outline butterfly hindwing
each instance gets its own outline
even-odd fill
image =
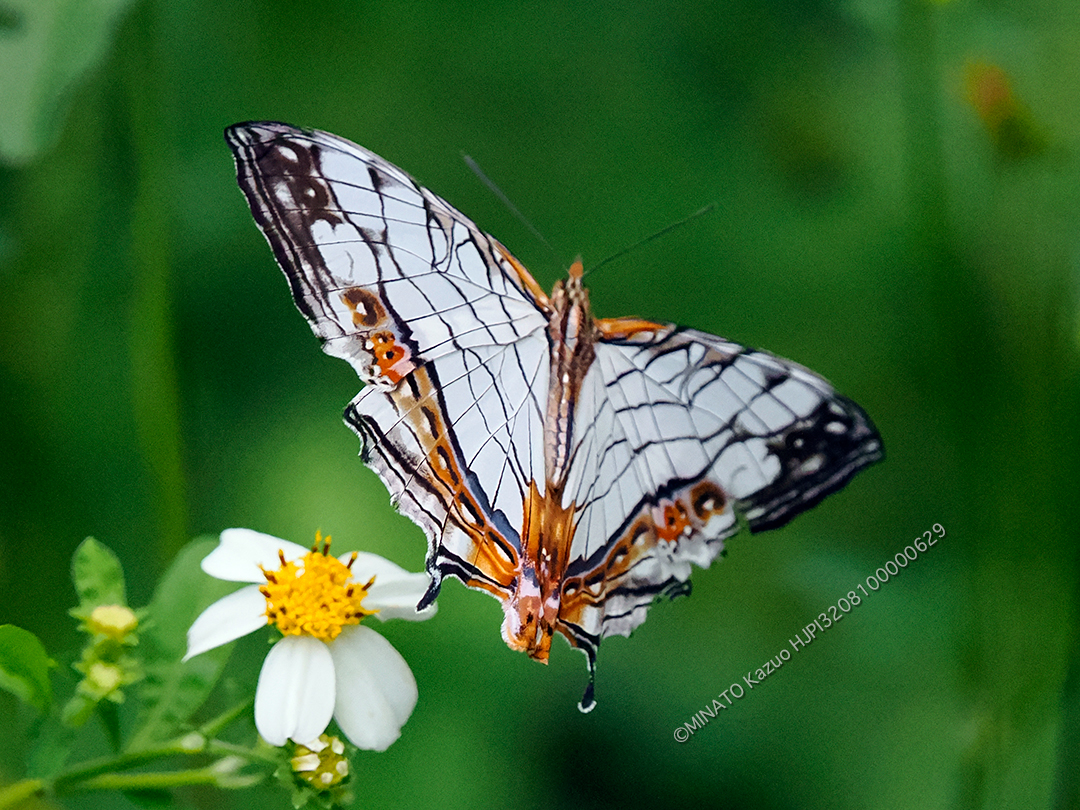
[[[433,599],[442,576],[449,574],[499,597],[507,597],[521,551],[519,532],[523,517],[523,482],[542,472],[542,415],[533,387],[538,382],[546,384],[547,341],[527,338],[497,352],[465,351],[423,366],[389,393],[369,386],[346,409],[346,421],[364,440],[365,460],[381,476],[398,508],[438,540],[429,547],[428,569],[434,578],[428,600]]]

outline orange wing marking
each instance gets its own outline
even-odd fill
[[[524,266],[500,243],[492,238],[492,245],[501,257],[511,266],[522,285],[531,296],[538,307],[546,312],[550,312],[551,307],[548,296]]]
[[[366,334],[365,348],[371,352],[374,363],[371,369],[372,376],[379,378],[383,382],[395,386],[418,366],[413,361],[409,350],[394,332],[387,316],[385,307],[377,295],[361,287],[352,287],[341,292],[341,300],[350,311],[353,324],[361,334]]]
[[[395,384],[416,368],[412,362],[408,348],[396,342],[395,336],[389,332],[379,332],[373,334],[366,344],[374,354],[375,360],[384,378]]]
[[[653,526],[659,539],[670,543],[676,541],[680,536],[691,533],[691,525],[687,508],[681,502],[664,499],[653,510]]]
[[[669,331],[671,327],[663,324],[632,317],[622,317],[618,318],[595,319],[594,324],[604,341],[653,341],[656,335]]]

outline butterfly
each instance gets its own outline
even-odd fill
[[[655,600],[690,592],[691,563],[706,568],[744,522],[752,533],[781,526],[840,487],[883,454],[881,439],[865,412],[818,375],[790,361],[695,330],[634,318],[595,318],[590,308],[580,259],[549,296],[502,244],[396,166],[342,137],[278,123],[250,121],[226,129],[242,190],[289,283],[297,306],[329,354],[349,361],[366,386],[345,410],[345,422],[361,437],[361,457],[381,477],[398,509],[422,527],[428,538],[426,569],[432,581],[418,608],[431,604],[447,575],[499,599],[504,611],[502,637],[510,647],[546,663],[555,632],[587,656],[590,679],[579,709],[593,708],[596,652],[603,637],[630,634]]]

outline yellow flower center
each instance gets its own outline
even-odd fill
[[[294,773],[318,790],[324,791],[342,782],[349,774],[349,763],[344,754],[344,745],[339,738],[329,736],[324,733],[317,740],[305,745],[296,744],[291,762]]]
[[[309,635],[325,642],[333,641],[346,625],[358,624],[363,617],[374,612],[363,608],[361,602],[374,581],[374,577],[364,585],[353,582],[351,567],[356,558],[355,552],[347,565],[328,555],[330,543],[329,535],[320,551],[321,534],[317,533],[316,542],[311,551],[298,560],[286,561],[283,552],[279,551],[280,568],[273,571],[262,569],[268,583],[259,589],[267,601],[266,615],[269,624],[275,624],[283,635]]]

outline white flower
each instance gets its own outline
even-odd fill
[[[382,751],[395,741],[417,702],[417,684],[405,660],[380,634],[359,624],[360,619],[373,613],[381,620],[392,618],[423,620],[435,614],[435,604],[418,613],[415,608],[430,582],[426,574],[412,574],[376,554],[353,552],[336,559],[326,554],[330,543],[310,549],[248,529],[228,529],[221,533],[219,546],[202,561],[202,570],[218,579],[253,583],[213,603],[196,620],[188,631],[188,650],[184,660],[248,634],[269,623],[276,624],[284,636],[271,649],[260,672],[255,701],[255,721],[260,735],[272,744],[282,746],[288,738],[304,745],[317,739],[333,718],[350,741],[361,749]]]

